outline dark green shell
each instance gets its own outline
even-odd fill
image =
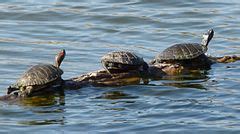
[[[55,80],[59,78],[61,78],[61,76],[63,73],[63,71],[59,68],[55,67],[54,65],[48,64],[41,64],[33,66],[20,77],[15,84],[15,86],[21,87],[22,86],[27,86],[42,85],[46,84]]]
[[[170,47],[169,47],[162,52],[156,56],[156,60],[158,61],[169,60],[179,60],[192,59],[197,57],[203,54],[207,51],[207,47],[203,45],[196,43],[184,43],[182,44],[176,44]]]
[[[143,60],[144,59],[137,56],[137,55],[131,52],[127,51],[113,51],[115,52],[111,52],[105,55],[101,58],[101,62],[104,63],[109,62],[107,63],[115,63],[129,65],[133,65],[135,66],[142,65],[146,62]],[[113,65],[115,64],[111,64]]]

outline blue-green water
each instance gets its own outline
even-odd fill
[[[6,94],[6,87],[11,84],[29,67],[38,63],[52,63],[55,55],[60,49],[66,49],[67,55],[61,67],[65,72],[62,78],[66,79],[102,68],[99,61],[102,55],[113,50],[131,50],[142,56],[147,61],[151,60],[157,53],[174,43],[185,42],[200,42],[201,34],[211,28],[215,29],[215,35],[209,46],[208,54],[216,56],[240,54],[239,42],[240,28],[240,2],[236,0],[211,0],[207,1],[203,0],[195,1],[188,0],[183,2],[177,1],[162,0],[159,2],[152,0],[83,0],[79,2],[75,0],[24,0],[2,0],[0,6],[0,95]],[[44,133],[71,133],[125,132],[149,132],[216,133],[240,132],[240,79],[239,62],[227,64],[214,64],[207,74],[199,79],[189,80],[167,80],[151,81],[149,85],[134,85],[119,87],[85,87],[78,90],[70,90],[65,92],[65,96],[42,98],[41,103],[27,100],[25,103],[15,104],[0,102],[0,132],[9,132]]]

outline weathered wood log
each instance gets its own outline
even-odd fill
[[[104,70],[100,70],[81,75],[77,77],[72,78],[65,81],[65,87],[70,89],[74,89],[83,87],[88,85],[95,86],[120,86],[136,84],[140,84],[142,83],[147,84],[150,78],[151,79],[160,79],[165,76],[167,75],[171,75],[188,74],[202,70],[206,70],[210,69],[210,66],[215,63],[227,63],[234,62],[238,60],[240,60],[240,56],[233,56],[213,57],[209,57],[209,60],[205,61],[201,61],[204,63],[199,63],[199,59],[193,60],[192,59],[191,65],[165,64],[163,63],[154,65],[150,65],[147,74],[142,75],[137,71],[131,71],[123,73],[119,73],[111,74]]]
[[[234,56],[227,56],[219,57],[215,57],[209,56],[209,59],[213,61],[215,63],[228,63],[235,62],[239,60],[240,60],[240,56],[232,55]]]
[[[147,77],[146,76],[142,76],[138,71],[131,71],[123,73],[119,73],[111,74],[105,70],[99,70],[97,71],[96,71],[81,75],[77,77],[72,78],[67,80],[65,80],[65,88],[72,89],[80,88],[84,86],[90,86],[88,85],[95,86],[121,86],[126,85],[139,84],[142,82],[146,84],[147,82],[147,80],[143,77]]]
[[[81,75],[70,79],[65,80],[64,85],[64,89],[78,89],[85,86],[120,86],[131,85],[144,84],[148,84],[149,80],[154,79],[160,79],[165,76],[177,75],[182,74],[188,74],[199,71],[204,69],[206,70],[211,69],[206,66],[210,65],[210,66],[215,63],[227,63],[234,62],[238,60],[240,60],[240,56],[233,56],[213,57],[209,57],[209,61],[205,61],[204,64],[199,64],[199,60],[193,60],[190,65],[169,64],[165,64],[163,63],[154,65],[150,65],[148,70],[149,71],[144,74],[138,72],[140,71],[131,71],[123,73],[117,73],[111,74],[105,70],[100,70]],[[0,100],[10,100],[15,99],[21,97],[16,94],[8,94],[10,95],[5,95],[0,97]],[[48,90],[44,90],[43,94],[47,92],[48,92]],[[194,65],[196,64],[197,66]],[[39,92],[38,95],[40,94]]]
[[[4,101],[15,100],[19,99],[19,98],[18,94],[9,94],[1,96],[0,97],[0,101]]]

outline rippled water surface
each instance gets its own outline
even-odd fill
[[[65,72],[62,78],[66,79],[102,68],[99,61],[102,55],[113,50],[131,50],[142,56],[147,61],[151,60],[157,53],[174,43],[183,42],[200,42],[201,34],[211,28],[215,29],[215,35],[209,46],[208,54],[216,56],[240,54],[239,42],[240,28],[240,2],[236,0],[204,0],[194,1],[188,0],[183,2],[177,1],[162,0],[159,2],[152,0],[84,0],[80,2],[76,0],[25,0],[25,2],[18,0],[2,0],[0,6],[0,95],[6,94],[6,87],[12,83],[30,66],[39,63],[53,63],[55,54],[61,49],[66,49],[67,55],[61,67]],[[26,100],[20,104],[0,102],[0,132],[25,132],[29,133],[36,132],[58,133],[71,132],[150,132],[215,133],[240,132],[240,70],[240,62],[226,64],[214,64],[207,74],[196,79],[180,80],[165,80],[151,81],[149,85],[134,85],[118,87],[85,87],[78,90],[66,90],[64,96],[49,96],[41,98]]]

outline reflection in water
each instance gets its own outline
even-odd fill
[[[49,120],[38,120],[26,121],[22,121],[18,122],[19,124],[26,125],[44,125],[55,124],[59,124],[64,125],[64,116],[63,119]]]
[[[161,83],[166,86],[171,86],[179,88],[191,88],[202,89],[207,90],[207,88],[206,88],[201,84],[194,83],[188,82],[172,82],[168,83]]]
[[[129,94],[127,94],[122,91],[109,91],[104,93],[100,96],[96,97],[96,99],[108,99],[112,100],[123,99],[135,99],[139,97],[137,96],[133,96]]]
[[[63,96],[51,95],[47,95],[49,96],[37,96],[26,98],[21,100],[20,103],[25,106],[44,106],[59,105],[57,104],[61,105],[64,105],[65,103],[65,97]]]
[[[94,98],[95,99],[102,99],[106,100],[106,104],[104,104],[104,110],[110,112],[116,111],[120,112],[120,111],[124,112],[124,111],[126,112],[127,111],[126,107],[123,106],[127,105],[131,105],[135,103],[136,101],[135,99],[139,98],[138,96],[134,96],[130,94],[126,93],[125,93],[122,91],[108,91],[101,94],[101,95]],[[110,101],[110,103],[107,102]]]
[[[7,126],[10,125],[10,127],[13,119],[17,125],[42,125],[57,124],[61,124],[61,125],[65,124],[65,97],[64,95],[54,94],[56,95],[51,94],[51,95],[38,96],[21,99],[19,99],[13,103],[11,101],[9,104],[7,100],[5,105],[8,107],[2,107],[1,112],[0,110],[1,115],[0,122],[5,122]],[[19,104],[17,105],[14,104]]]
[[[206,89],[204,85],[204,84],[201,83],[208,81],[210,79],[207,75],[209,74],[205,72],[204,73],[198,72],[196,72],[188,75],[169,76],[165,76],[161,79],[156,79],[159,81],[164,81],[160,83],[162,84],[160,85],[156,85],[159,86],[163,85],[166,86],[171,86],[179,88],[191,88],[202,89]],[[152,80],[155,81],[157,80]]]
[[[207,77],[208,73],[206,70],[200,70],[202,71],[197,70],[197,71],[192,72],[188,74],[181,75],[169,76],[165,76],[161,79],[168,80],[174,80],[178,81],[193,80],[201,80],[205,79],[205,80],[209,79],[208,75]]]
[[[25,125],[40,125],[59,124],[64,125],[65,123],[65,115],[64,117],[65,109],[65,96],[61,95],[50,95],[46,96],[38,96],[27,98],[20,101],[21,105],[24,105],[24,108],[29,111],[30,110],[33,114],[34,112],[35,116],[31,118],[24,120],[19,121],[18,124]]]

